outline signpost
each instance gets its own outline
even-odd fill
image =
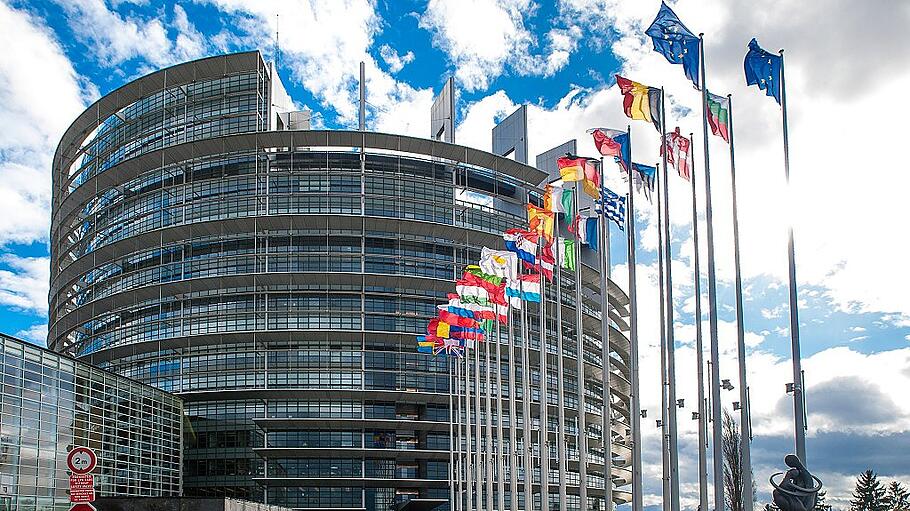
[[[89,503],[95,501],[94,484],[94,476],[90,473],[96,468],[97,458],[94,452],[86,447],[75,447],[67,455],[67,465],[71,473],[69,479],[69,498],[72,505],[69,511],[95,511],[94,507]]]

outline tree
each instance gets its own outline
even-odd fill
[[[876,475],[871,469],[864,472],[858,476],[855,488],[851,502],[850,511],[889,511],[889,505],[887,491],[883,484],[878,480]]]
[[[910,492],[899,481],[892,481],[888,486],[886,496],[888,507],[893,511],[910,511]]]
[[[722,447],[724,462],[724,496],[727,509],[731,511],[745,511],[743,489],[744,479],[740,443],[741,436],[739,427],[736,423],[732,415],[728,410],[724,408],[722,426],[723,430]],[[753,476],[753,499],[756,494]]]

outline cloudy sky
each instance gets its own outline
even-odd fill
[[[280,73],[297,105],[314,111],[316,126],[341,129],[356,126],[356,63],[366,61],[369,129],[427,136],[431,100],[446,78],[454,75],[458,88],[457,142],[489,150],[491,126],[521,104],[528,104],[531,155],[577,137],[581,153],[595,153],[585,129],[595,126],[626,127],[613,73],[668,90],[668,124],[694,133],[701,154],[699,97],[678,67],[652,51],[643,31],[659,8],[658,0],[514,0],[269,2],[256,0],[201,0],[164,5],[144,0],[73,0],[0,3],[0,211],[0,318],[5,332],[43,343],[47,308],[50,159],[60,135],[79,112],[100,95],[152,70],[202,56],[257,48],[273,59],[276,27],[280,33]],[[672,6],[693,32],[705,32],[708,87],[715,93],[733,93],[749,364],[754,433],[753,454],[760,502],[768,500],[767,478],[792,448],[791,403],[783,388],[790,379],[786,265],[786,221],[793,221],[796,237],[802,346],[808,389],[810,466],[826,481],[835,504],[843,505],[856,473],[871,467],[887,478],[910,479],[910,311],[905,197],[910,181],[902,155],[902,123],[910,114],[901,94],[910,89],[910,47],[901,33],[910,25],[910,2],[890,0],[804,2],[799,0],[681,0]],[[679,395],[688,402],[680,417],[683,506],[693,510],[697,504],[695,423],[688,418],[695,400],[694,311],[690,201],[687,183],[675,178],[670,183]],[[653,421],[659,401],[654,210],[638,210],[642,243],[640,254],[643,402],[652,412],[644,424],[646,493],[651,504],[659,503],[659,438]],[[711,138],[719,287],[721,375],[738,386],[733,308],[729,160],[723,140]],[[783,186],[780,110],[774,101],[743,82],[742,58],[753,35],[769,51],[785,48],[790,109],[792,183],[789,192]],[[633,123],[636,161],[656,161],[657,138],[650,125]],[[614,249],[617,280],[623,281],[625,260],[617,234]],[[724,392],[724,406],[738,399],[738,392]],[[609,168],[608,179],[619,189],[618,171]]]

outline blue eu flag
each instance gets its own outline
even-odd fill
[[[760,47],[754,37],[749,44],[749,50],[744,59],[744,66],[747,85],[757,85],[760,89],[765,90],[767,96],[773,96],[779,105],[781,101],[781,56],[770,53]]]
[[[672,9],[662,2],[661,6],[655,19],[645,33],[652,38],[655,51],[661,54],[672,64],[682,64],[686,77],[691,80],[697,89],[699,88],[699,38],[692,33],[679,19]]]

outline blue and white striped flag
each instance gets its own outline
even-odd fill
[[[601,190],[602,200],[597,201],[597,212],[603,214],[606,218],[615,222],[621,230],[624,230],[625,216],[625,197],[619,195],[603,186]]]

